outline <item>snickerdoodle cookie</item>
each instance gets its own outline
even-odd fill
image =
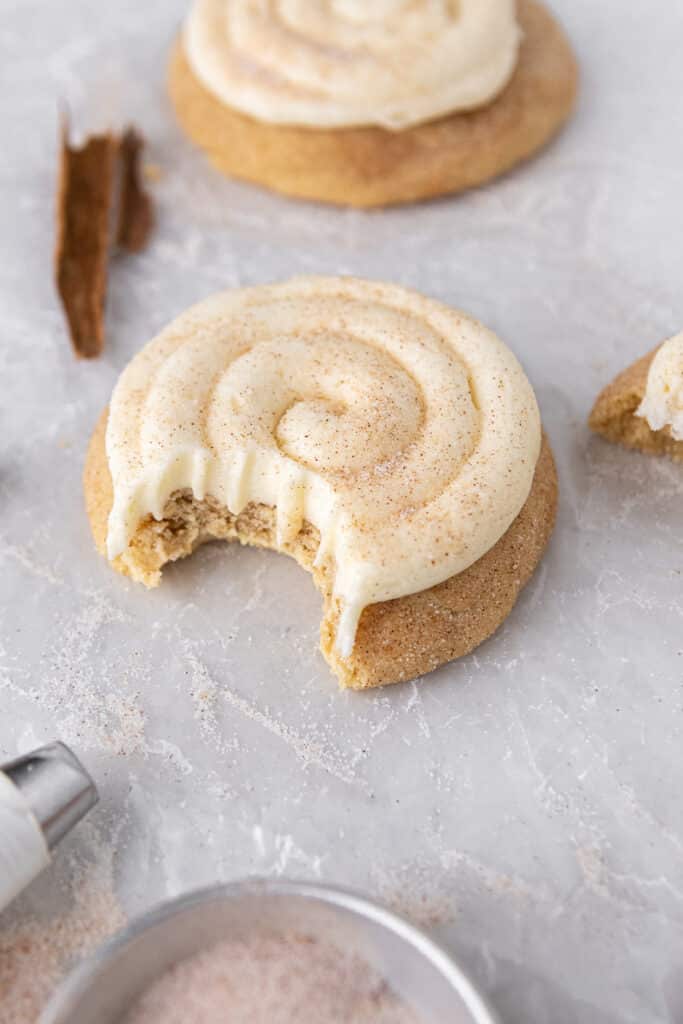
[[[629,367],[601,392],[591,413],[589,423],[594,431],[611,441],[652,454],[664,454],[678,460],[683,460],[683,332],[667,341]]]
[[[516,358],[494,334],[464,314],[401,287],[349,278],[302,277],[280,284],[223,292],[188,310],[143,349],[125,369],[93,437],[84,473],[87,508],[96,544],[116,570],[154,587],[164,564],[188,554],[204,541],[223,538],[285,551],[310,570],[324,600],[321,649],[343,685],[359,689],[414,678],[472,650],[502,624],[541,557],[554,525],[558,485],[551,451],[543,435],[534,393]]]
[[[181,126],[220,171],[297,197],[365,207],[413,201],[464,190],[492,179],[535,153],[557,132],[572,110],[577,86],[577,68],[571,47],[552,14],[537,0],[411,0],[383,0],[379,4],[358,0],[256,3],[252,0],[196,0],[171,56],[167,86]]]

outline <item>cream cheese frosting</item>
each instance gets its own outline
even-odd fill
[[[174,491],[188,487],[199,501],[209,494],[237,515],[252,501],[276,507],[277,545],[287,545],[308,520],[321,534],[316,562],[332,566],[335,594],[341,609],[335,644],[343,658],[351,653],[361,611],[368,605],[427,589],[466,569],[486,553],[512,524],[529,495],[541,446],[540,417],[533,390],[515,357],[493,333],[466,315],[402,287],[350,278],[301,277],[279,284],[223,292],[191,308],[148,344],[124,370],[112,396],[106,435],[106,451],[114,490],[106,543],[110,561],[122,557],[142,518],[151,515],[161,520],[166,501]]]
[[[325,128],[376,125],[400,130],[451,113],[478,108],[493,99],[507,84],[516,66],[520,39],[515,0],[194,0],[183,34],[185,53],[196,77],[224,103],[263,122]]]
[[[675,440],[683,440],[683,331],[664,343],[657,352],[649,370],[645,396],[636,414],[645,419],[652,430],[657,431],[667,427]]]

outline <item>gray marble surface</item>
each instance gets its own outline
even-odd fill
[[[112,856],[117,895],[129,915],[186,888],[252,873],[324,879],[360,887],[427,923],[471,970],[508,1024],[652,1024],[683,1019],[683,804],[680,799],[683,660],[683,468],[618,450],[590,437],[584,423],[596,391],[622,366],[683,325],[681,221],[683,148],[682,6],[669,0],[627,5],[620,0],[555,0],[581,58],[583,81],[578,114],[562,138],[537,160],[491,186],[462,198],[370,215],[291,202],[217,177],[179,135],[163,92],[164,59],[185,5],[181,0],[98,2],[91,0],[1,0],[3,88],[0,94],[0,281],[2,397],[0,404],[0,756],[61,736],[84,756],[100,783],[103,800],[89,827],[71,840],[72,855],[98,835]],[[419,682],[365,695],[340,693],[316,648],[320,604],[310,581],[294,564],[273,554],[213,546],[168,571],[162,588],[150,594],[114,575],[92,549],[79,483],[87,437],[124,363],[174,314],[216,289],[309,271],[346,272],[401,281],[473,313],[499,332],[520,357],[535,387],[559,464],[562,494],[557,532],[541,569],[500,633],[473,655]],[[67,100],[80,128],[136,120],[164,177],[155,186],[159,228],[145,255],[113,261],[106,354],[90,365],[73,359],[51,281],[57,100]],[[65,856],[39,890],[43,899],[65,869]]]

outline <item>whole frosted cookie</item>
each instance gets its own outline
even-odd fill
[[[173,50],[169,68],[169,92],[182,128],[220,171],[295,196],[341,204],[376,206],[417,200],[467,189],[497,176],[537,151],[557,132],[572,110],[577,86],[577,67],[569,42],[551,14],[536,0],[374,0],[271,0],[267,5],[253,0],[196,0]]]
[[[324,600],[321,649],[343,685],[358,689],[412,678],[471,651],[501,624],[539,561],[554,525],[557,487],[553,458],[542,431],[535,395],[516,358],[494,334],[464,314],[401,287],[349,278],[301,277],[279,284],[223,292],[188,310],[145,347],[124,370],[93,437],[85,470],[86,502],[95,541],[115,569],[154,587],[164,564],[188,554],[204,541],[223,538],[285,551],[310,570]]]
[[[665,454],[677,460],[683,460],[683,332],[663,343],[624,371],[600,393],[592,411],[589,422],[592,429],[609,440],[627,447],[654,454]]]

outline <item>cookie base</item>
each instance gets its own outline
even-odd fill
[[[223,103],[198,80],[188,63],[180,40],[176,40],[169,64],[168,91],[184,133],[206,152],[211,163],[221,172],[297,197],[362,208],[411,202],[471,188],[496,177],[532,155],[554,136],[573,109],[578,77],[576,61],[566,35],[546,8],[535,0],[519,0],[519,18],[523,33],[517,68],[504,91],[488,105],[473,111],[455,114],[400,131],[368,127],[329,130],[267,124],[247,116]]]
[[[627,368],[599,394],[589,418],[589,426],[596,433],[614,443],[650,454],[665,455],[683,462],[683,441],[674,439],[667,428],[654,432],[645,419],[635,414],[645,396],[650,367],[660,346]]]
[[[557,502],[557,477],[551,449],[545,436],[530,495],[517,518],[495,546],[467,570],[428,590],[366,607],[361,617],[353,651],[349,659],[340,658],[334,644],[339,611],[332,593],[331,567],[313,565],[319,542],[318,530],[307,523],[294,540],[279,548],[275,539],[275,509],[252,503],[237,517],[211,498],[197,502],[188,491],[175,492],[167,502],[161,522],[148,517],[141,523],[126,553],[114,561],[113,568],[151,587],[158,584],[164,564],[184,557],[208,540],[221,539],[278,550],[291,555],[310,572],[323,598],[324,609],[321,630],[321,650],[342,686],[357,690],[413,679],[472,651],[495,631],[507,617],[542,556],[553,529]],[[84,487],[88,516],[98,551],[105,555],[108,516],[112,503],[112,487],[105,450],[106,410],[91,439],[84,474]]]

